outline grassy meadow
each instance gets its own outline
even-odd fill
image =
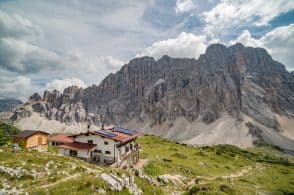
[[[216,193],[221,192],[228,193],[255,194],[255,192],[259,192],[279,194],[289,194],[294,193],[294,170],[293,157],[284,154],[275,148],[270,146],[251,148],[244,150],[228,145],[213,146],[196,148],[172,142],[153,136],[144,136],[137,141],[141,144],[142,151],[140,154],[142,158],[149,158],[150,160],[148,165],[144,167],[144,171],[151,176],[156,176],[164,174],[179,174],[195,180],[195,184],[186,194],[199,192],[208,193]]]
[[[162,183],[159,185],[152,185],[148,179],[135,176],[135,184],[142,190],[143,194],[170,194],[173,192],[180,194],[256,194],[256,192],[270,194],[293,194],[294,190],[294,172],[293,157],[285,154],[275,148],[268,146],[243,150],[236,147],[227,145],[195,148],[186,145],[168,141],[154,136],[142,136],[137,141],[141,145],[140,159],[149,159],[141,171],[148,176],[156,180],[163,175],[179,175],[184,178],[183,185],[176,185],[172,182]],[[51,148],[48,152],[29,151],[25,150],[15,153],[12,152],[11,145],[7,144],[0,147],[0,191],[13,194],[20,193],[41,194],[131,194],[131,192],[126,188],[119,192],[113,190],[101,177],[102,173],[110,174],[111,172],[118,175],[129,174],[134,174],[134,170],[126,170],[107,167],[100,167],[75,158],[58,155],[55,150]]]

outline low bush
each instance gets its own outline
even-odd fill
[[[20,130],[12,125],[1,122],[0,123],[0,146],[2,146],[8,143],[8,142],[12,142],[13,140],[13,136],[20,132]]]
[[[166,162],[172,162],[172,160],[171,159],[163,158],[163,161]]]
[[[179,158],[180,159],[185,159],[188,157],[186,155],[178,152],[176,153],[175,153],[171,156]]]
[[[156,176],[160,175],[160,170],[158,166],[155,166],[157,165],[153,162],[151,162],[146,166],[144,168],[145,173],[146,173],[152,176]]]

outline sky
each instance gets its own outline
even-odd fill
[[[45,89],[50,90],[56,89],[62,92],[67,86],[76,85],[84,88],[93,84],[98,84],[105,76],[118,70],[132,58],[144,56],[152,56],[157,59],[164,55],[179,57],[198,58],[200,54],[204,53],[207,46],[214,43],[221,43],[229,46],[239,42],[246,46],[263,47],[277,60],[284,64],[288,71],[294,71],[294,57],[292,53],[294,49],[294,0],[206,0],[103,0],[25,0],[0,0],[0,98],[17,98],[25,101],[34,92],[42,93]]]

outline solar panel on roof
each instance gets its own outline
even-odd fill
[[[113,137],[116,136],[116,135],[110,132],[105,131],[101,130],[96,130],[96,132],[109,137]]]
[[[115,127],[115,131],[117,131],[124,134],[131,135],[131,136],[135,134],[136,134],[136,132],[128,129],[126,129],[119,127]]]

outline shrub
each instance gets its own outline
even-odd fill
[[[237,156],[233,153],[229,153],[230,156],[234,157]]]
[[[188,194],[193,195],[202,190],[198,187],[196,186],[194,186],[190,189]]]
[[[184,154],[180,153],[176,152],[178,153],[175,153],[171,156],[176,157],[181,159],[185,159],[188,157]]]
[[[2,129],[0,129],[0,146],[1,146],[5,145],[8,141],[8,138]]]
[[[13,140],[13,136],[20,132],[20,130],[12,125],[1,122],[0,123],[0,146],[7,144],[8,142]]]
[[[195,152],[195,155],[205,156],[206,154],[204,152],[200,151],[199,152]]]
[[[209,187],[205,186],[201,187],[197,186],[193,186],[188,192],[189,195],[193,195],[200,194],[198,193],[202,191],[206,192],[205,191],[207,192],[204,194],[209,193],[207,191],[209,191],[212,189]]]
[[[156,176],[160,174],[160,171],[159,166],[158,168],[154,162],[151,162],[146,166],[144,168],[145,173],[146,173],[152,176]]]
[[[219,155],[223,154],[219,151],[216,151],[217,156],[218,155]]]
[[[220,185],[219,189],[222,191],[230,194],[233,193],[232,187],[231,189],[229,186],[228,186],[224,184],[223,184],[221,185]]]
[[[163,158],[163,161],[166,162],[172,162],[172,160],[171,159]]]

